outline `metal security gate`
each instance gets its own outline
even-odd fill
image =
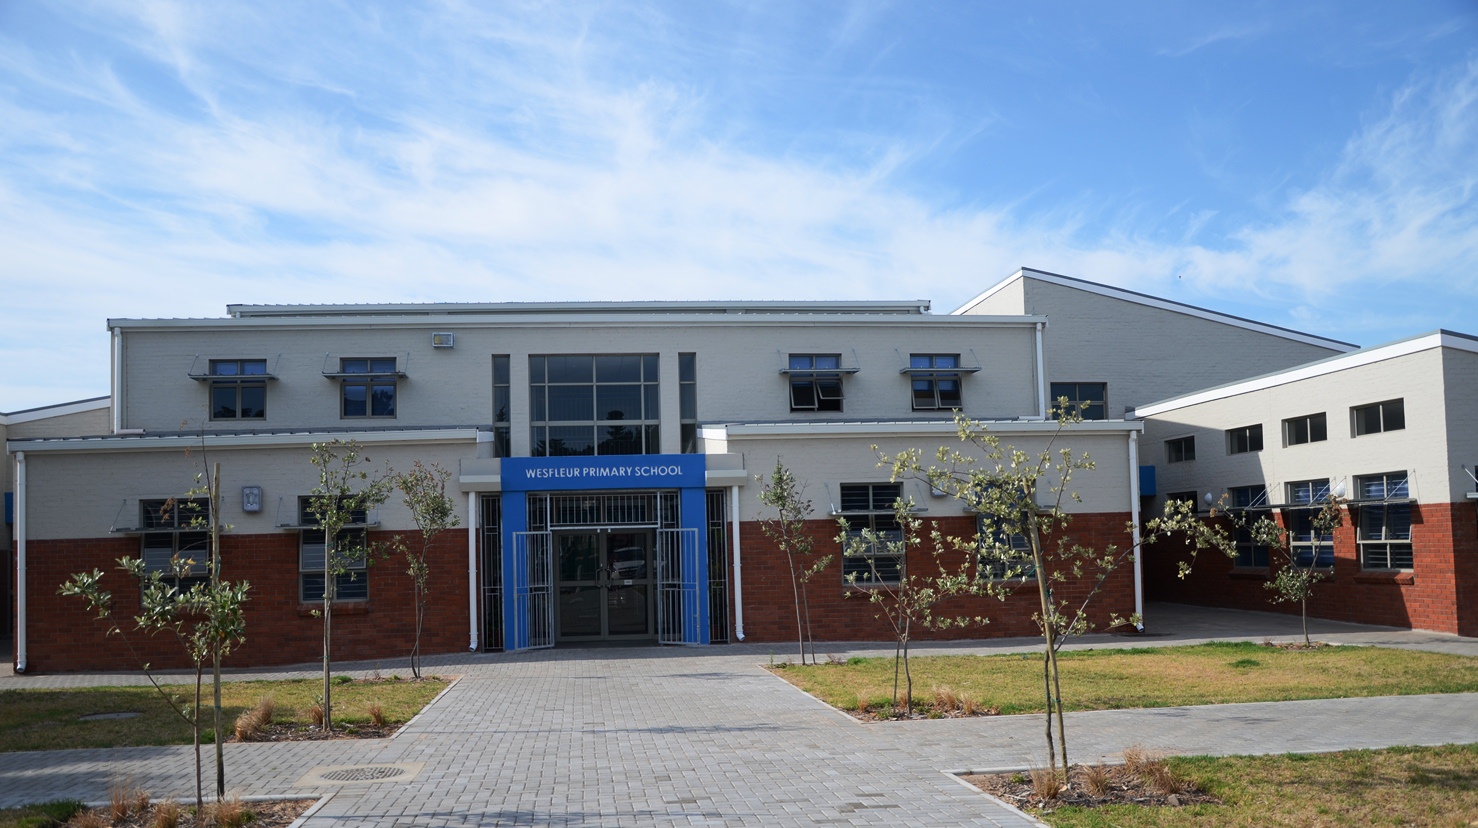
[[[514,623],[523,627],[515,631],[514,640],[529,649],[551,648],[554,644],[553,595],[554,568],[552,558],[553,548],[551,532],[515,532],[514,537],[516,562],[524,567],[525,578],[520,578],[515,592],[515,606]]]
[[[699,547],[697,529],[662,529],[657,532],[656,566],[657,582],[658,641],[663,644],[681,644],[699,641],[698,627],[700,622],[699,601],[706,597],[693,575],[699,571],[697,556]]]

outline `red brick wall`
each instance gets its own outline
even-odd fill
[[[886,620],[878,616],[882,608],[869,601],[865,589],[847,585],[842,576],[836,522],[816,519],[807,524],[817,555],[833,554],[832,563],[812,578],[808,590],[812,631],[816,641],[892,640],[893,633]],[[746,642],[787,642],[796,640],[796,618],[791,581],[785,556],[754,521],[741,524],[744,617]],[[937,610],[936,615],[985,616],[990,623],[938,631],[914,628],[912,638],[930,640],[1037,635],[1038,631],[1030,616],[1040,607],[1035,584],[1020,589],[1004,603],[988,596],[951,599]],[[1127,514],[1075,515],[1068,535],[1078,543],[1102,550],[1111,544],[1123,549],[1130,545]],[[1134,611],[1133,563],[1127,562],[1108,578],[1100,594],[1090,603],[1090,613],[1098,629],[1105,626],[1111,613],[1127,616]],[[929,520],[947,534],[970,537],[976,529],[973,517]],[[1091,583],[1071,580],[1055,588],[1056,597],[1070,600],[1075,607],[1090,590]],[[909,551],[910,566],[930,565],[932,555],[921,547]]]
[[[117,558],[139,554],[138,538],[32,541],[28,545],[28,670],[36,672],[136,669],[145,661],[158,668],[188,667],[184,648],[166,633],[148,637],[130,631],[136,655],[117,636],[105,637],[106,624],[87,611],[82,599],[60,596],[56,590],[72,573],[103,569],[103,587],[113,593],[116,614],[127,617],[139,605],[138,581],[115,567]],[[322,605],[298,603],[298,534],[292,531],[257,535],[226,535],[222,540],[222,578],[252,584],[245,610],[247,640],[226,659],[226,666],[278,665],[312,661],[322,658],[322,620],[310,614]],[[336,660],[383,660],[385,671],[404,670],[414,638],[413,592],[403,557],[392,555],[369,568],[369,600],[337,604],[333,616],[332,657]],[[463,651],[469,643],[466,534],[453,530],[442,535],[430,553],[430,598],[422,641],[423,654]],[[390,533],[372,533],[372,539],[384,540]],[[407,542],[418,542],[420,536],[410,533]]]
[[[1309,616],[1478,636],[1478,515],[1473,502],[1414,504],[1412,514],[1413,570],[1407,574],[1360,572],[1355,529],[1348,511],[1334,538],[1335,576],[1318,584],[1309,603]],[[1270,570],[1237,570],[1230,560],[1216,553],[1203,553],[1185,580],[1176,578],[1176,562],[1188,556],[1184,545],[1172,539],[1148,547],[1145,556],[1145,586],[1147,599],[1221,607],[1299,613],[1298,603],[1271,604],[1272,591],[1264,587]],[[1271,557],[1275,569],[1279,562],[1276,550]]]

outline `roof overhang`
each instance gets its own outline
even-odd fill
[[[23,439],[6,441],[6,453],[88,453],[143,452],[212,448],[296,448],[335,440],[352,440],[364,445],[475,443],[478,431],[474,428],[346,432],[303,432],[260,434],[152,435],[112,435],[100,437]]]

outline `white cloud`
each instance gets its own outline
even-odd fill
[[[685,298],[933,298],[942,312],[1024,265],[1140,289],[1346,337],[1351,326],[1383,331],[1381,317],[1358,304],[1361,286],[1395,282],[1472,297],[1478,260],[1473,197],[1478,65],[1466,64],[1441,77],[1415,80],[1355,136],[1320,185],[1289,197],[1279,213],[1214,245],[1154,239],[1126,217],[1107,227],[1093,217],[1111,207],[1089,200],[1034,212],[1013,201],[944,208],[908,184],[903,168],[938,137],[876,136],[875,155],[805,158],[759,150],[701,86],[624,65],[627,50],[674,48],[660,20],[645,12],[614,21],[557,9],[459,8],[382,19],[389,11],[340,10],[334,37],[324,37],[325,21],[300,16],[274,23],[239,12],[229,26],[201,24],[199,9],[156,3],[142,16],[93,23],[111,59],[67,61],[8,41],[0,43],[0,72],[60,102],[52,107],[0,91],[0,150],[14,150],[10,164],[0,159],[1,357],[25,370],[0,376],[0,411],[106,392],[105,317],[220,315],[226,303]],[[179,80],[184,100],[133,88],[113,63],[139,60],[168,68]],[[59,349],[40,344],[57,336],[74,345]]]

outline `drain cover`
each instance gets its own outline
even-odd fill
[[[369,781],[393,778],[403,775],[407,772],[403,768],[391,766],[368,766],[366,767],[350,768],[321,773],[320,778],[327,780],[351,782],[360,781]]]
[[[86,715],[79,717],[79,721],[92,721],[111,720],[130,719],[139,717],[142,714],[138,712],[115,712],[113,713],[102,713]]]

